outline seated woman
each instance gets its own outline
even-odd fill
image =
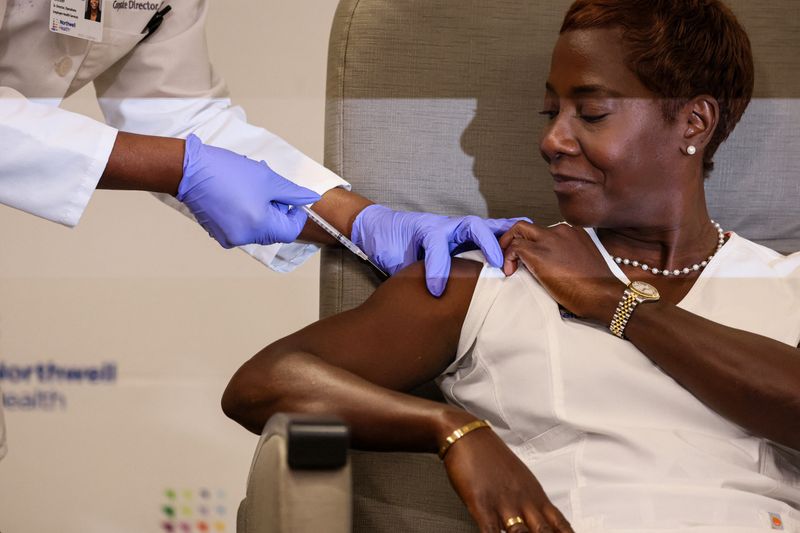
[[[800,252],[786,257],[715,225],[707,212],[703,185],[716,151],[743,114],[753,90],[753,66],[748,38],[730,11],[717,0],[578,0],[568,11],[553,53],[543,106],[549,121],[540,143],[565,222],[550,229],[520,222],[501,239],[505,252],[504,272],[475,261],[456,260],[446,292],[439,300],[428,295],[421,266],[411,267],[385,283],[361,307],[316,323],[265,348],[237,371],[223,397],[224,412],[256,433],[274,412],[336,413],[350,425],[355,446],[366,449],[441,451],[449,477],[482,531],[668,531],[717,532],[800,531],[800,309]],[[401,393],[437,376],[449,404],[439,404]]]

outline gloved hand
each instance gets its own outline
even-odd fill
[[[289,205],[304,205],[313,203],[321,199],[317,193],[293,183],[272,171],[264,161],[258,162],[225,149],[204,145],[196,135],[190,135],[186,140],[182,179],[178,188],[177,199],[187,205],[203,228],[225,248],[254,243],[264,245],[278,242],[287,243],[296,240],[306,221],[306,215],[301,209],[289,208]]]
[[[529,220],[524,218],[516,219],[482,219],[476,216],[452,217],[423,213],[394,211],[384,206],[373,204],[362,210],[355,219],[352,228],[351,240],[390,275],[424,256],[427,286],[430,293],[438,297],[444,292],[451,266],[451,252],[459,245],[471,242],[478,246],[492,266],[499,267],[503,265],[503,254],[496,237],[503,233],[519,220]]]

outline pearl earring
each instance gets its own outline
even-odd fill
[[[695,155],[697,150],[695,146],[694,145],[690,145],[687,147],[687,151],[688,155]]]

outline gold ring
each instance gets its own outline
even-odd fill
[[[508,529],[512,527],[520,524],[524,524],[524,521],[522,517],[517,515],[508,519],[505,521],[505,525],[506,529]]]

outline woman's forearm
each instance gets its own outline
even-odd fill
[[[717,412],[755,434],[800,450],[800,350],[769,338],[718,324],[667,303],[658,302],[639,305],[625,329],[626,336],[656,364],[699,399]]]
[[[254,433],[259,433],[270,416],[278,412],[293,412],[337,415],[350,425],[353,447],[380,450],[435,452],[453,430],[475,419],[473,415],[452,406],[415,397],[375,385],[347,371],[327,363],[313,355],[301,352],[278,353],[277,349],[268,347],[245,364],[232,379],[223,396],[222,405],[226,414]]]
[[[453,431],[474,420],[474,416],[454,407],[410,396],[375,385],[341,368],[329,364],[314,355],[299,351],[282,351],[269,347],[244,365],[230,383],[223,397],[223,408],[227,414],[252,431],[259,432],[270,415],[282,411],[338,415],[349,424],[353,447],[372,450],[436,452]],[[444,465],[453,487],[482,531],[499,531],[498,517],[516,513],[526,516],[531,531],[573,532],[568,522],[550,501],[534,475],[493,431],[473,431],[446,450]]]

